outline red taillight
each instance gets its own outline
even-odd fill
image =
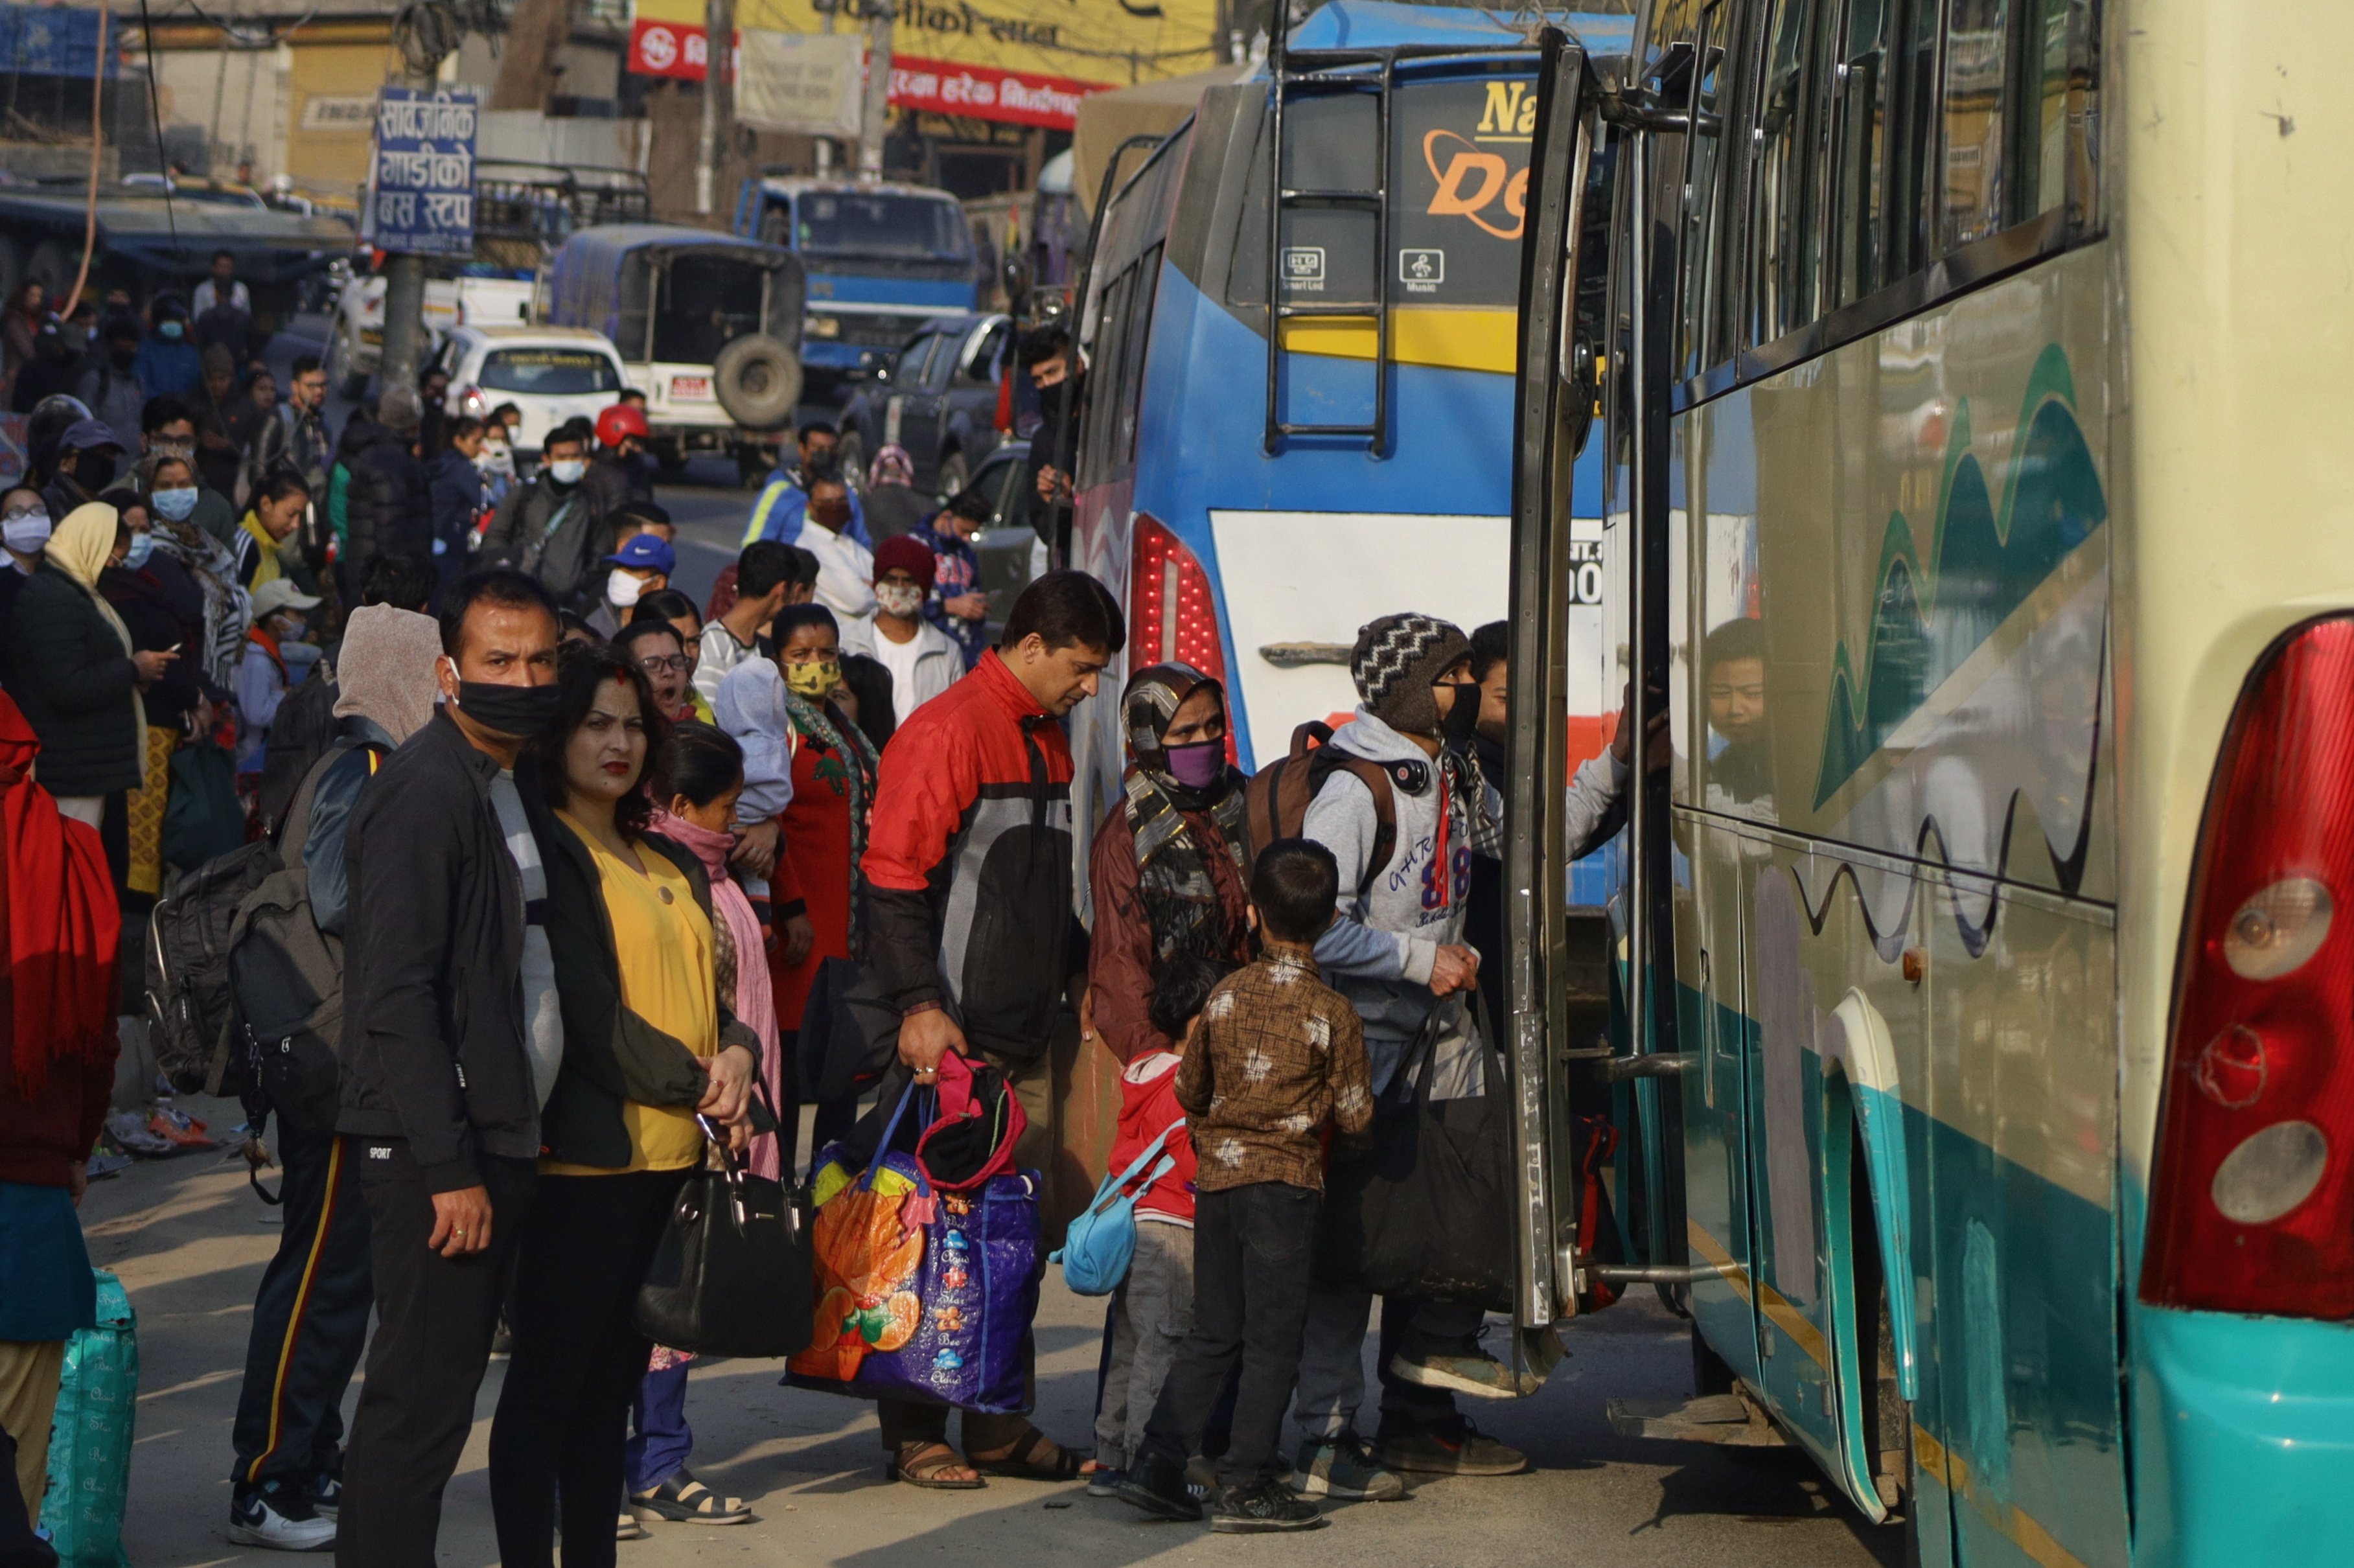
[[[2270,649],[2243,692],[2228,731],[2206,809],[2188,910],[2154,1170],[2141,1298],[2156,1305],[2320,1319],[2354,1318],[2354,619],[2335,616],[2301,625]]]
[[[1225,671],[1213,588],[1198,560],[1167,528],[1147,514],[1137,514],[1131,537],[1131,587],[1129,598],[1130,670],[1173,661],[1189,664],[1225,684]],[[1230,759],[1235,754],[1231,725],[1227,744]]]
[[[479,386],[468,385],[458,394],[461,414],[479,418],[486,416],[489,408],[486,396]]]

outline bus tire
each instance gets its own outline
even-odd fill
[[[799,406],[804,376],[798,353],[780,340],[767,334],[748,334],[726,344],[713,362],[714,392],[725,410],[739,426],[757,431],[779,430],[790,425]]]

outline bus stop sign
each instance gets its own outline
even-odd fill
[[[363,209],[362,238],[368,244],[388,252],[451,256],[470,256],[474,240],[475,151],[479,105],[472,91],[385,87],[377,99],[367,199]]]

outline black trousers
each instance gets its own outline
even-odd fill
[[[1242,1365],[1227,1447],[1215,1465],[1223,1486],[1248,1485],[1272,1475],[1282,1420],[1291,1397],[1300,1360],[1320,1192],[1279,1182],[1261,1182],[1197,1195],[1194,1230],[1195,1272],[1194,1330],[1182,1344],[1146,1427],[1147,1441],[1181,1462],[1197,1448],[1236,1361]]]
[[[565,1568],[608,1568],[616,1561],[613,1521],[623,1489],[625,1447],[631,1406],[645,1375],[652,1345],[631,1324],[632,1308],[687,1171],[541,1177],[524,1238],[508,1312],[514,1344],[490,1438],[489,1474],[496,1533],[504,1568],[533,1568],[554,1563],[553,1541],[560,1507]]]
[[[281,1175],[281,1245],[265,1271],[255,1302],[247,1365],[232,1434],[236,1460],[231,1480],[247,1486],[279,1481],[296,1486],[318,1474],[335,1474],[344,1426],[340,1405],[366,1340],[372,1300],[369,1218],[351,1150],[332,1132],[294,1127],[279,1118],[276,1151]]]
[[[345,1138],[345,1158],[356,1166],[370,1221],[370,1250],[378,1326],[369,1347],[365,1382],[347,1452],[336,1551],[337,1568],[433,1568],[442,1495],[468,1438],[500,1308],[537,1178],[534,1160],[484,1157],[479,1161],[493,1209],[492,1244],[481,1252],[452,1259],[428,1249],[435,1218],[430,1195],[404,1139]]]

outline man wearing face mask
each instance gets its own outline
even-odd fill
[[[1147,667],[1130,677],[1122,701],[1131,761],[1117,800],[1096,832],[1089,861],[1096,916],[1089,949],[1089,1007],[1087,1026],[1123,1065],[1175,1045],[1150,1019],[1155,977],[1161,965],[1180,953],[1235,966],[1250,960],[1244,776],[1227,760],[1227,721],[1221,683],[1191,665],[1174,662]]]
[[[226,546],[234,546],[238,518],[228,496],[201,482],[197,470],[198,445],[194,411],[183,398],[167,395],[150,398],[140,411],[141,450],[148,461],[169,455],[187,461],[196,498],[190,508],[163,514],[172,522],[186,522]]]
[[[97,419],[80,419],[67,429],[59,444],[55,475],[42,494],[55,521],[60,521],[71,511],[96,499],[112,482],[120,469],[121,449],[112,431]]]
[[[377,1319],[345,1468],[336,1560],[346,1568],[432,1568],[442,1493],[467,1440],[520,1228],[535,1183],[540,1107],[562,1061],[563,1039],[545,921],[546,885],[522,802],[541,785],[521,756],[525,741],[555,720],[559,629],[554,602],[536,580],[497,568],[461,578],[442,609],[438,681],[443,709],[387,758],[354,809],[346,834],[345,999],[339,1130],[365,1193]]]
[[[340,563],[345,575],[347,602],[357,600],[358,576],[368,560],[378,555],[431,556],[433,535],[429,485],[415,450],[423,413],[418,392],[407,385],[387,385],[379,397],[375,425],[356,451],[347,452],[344,460],[349,474],[345,498],[346,550]]]
[[[11,627],[18,594],[39,563],[54,525],[47,505],[39,492],[20,485],[0,493],[0,542],[5,544],[5,560],[0,567],[0,690],[13,684],[10,666]]]
[[[850,535],[852,514],[849,490],[838,469],[824,468],[810,476],[809,510],[797,545],[816,557],[820,569],[815,599],[843,620],[845,638],[856,639],[875,612],[876,603],[872,586],[875,570],[871,550]],[[855,630],[851,621],[862,623]]]
[[[965,671],[963,654],[956,642],[924,618],[924,607],[932,587],[934,564],[931,549],[905,534],[885,540],[874,555],[873,589],[877,608],[872,622],[845,626],[843,642],[845,652],[871,657],[891,676],[894,726],[904,725],[917,707],[945,692]]]
[[[574,420],[551,431],[544,445],[542,465],[532,482],[511,490],[495,512],[482,541],[481,558],[514,567],[538,579],[559,604],[569,608],[581,594],[608,528],[584,487],[589,431],[583,421]]]
[[[201,356],[188,332],[186,308],[175,295],[159,295],[151,307],[152,334],[139,348],[133,359],[133,373],[150,397],[192,395],[196,391],[202,376]]]
[[[586,617],[589,626],[609,641],[619,632],[642,598],[666,587],[676,564],[673,547],[656,534],[642,533],[631,535],[616,553],[603,558],[610,568],[600,603]]]

